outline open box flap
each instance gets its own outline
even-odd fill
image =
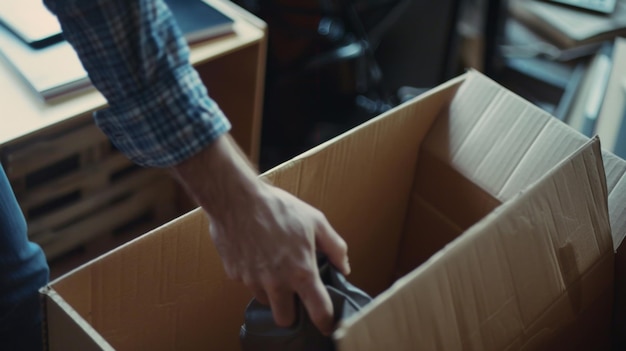
[[[339,350],[402,350],[433,349],[462,350],[504,349],[514,345],[521,347],[529,343],[537,343],[567,326],[585,306],[595,300],[612,282],[612,249],[606,197],[606,186],[599,142],[595,138],[531,187],[501,206],[421,266],[397,282],[380,296],[360,315],[346,321],[335,334]],[[591,270],[598,270],[601,281],[580,279]],[[576,295],[575,304],[570,300]]]

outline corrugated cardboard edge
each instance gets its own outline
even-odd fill
[[[360,130],[366,128],[380,120],[386,118],[390,115],[395,113],[399,110],[404,108],[406,104],[401,104],[353,128],[328,140],[313,147],[289,160],[286,161],[268,170],[261,175],[261,177],[266,178],[281,168],[288,167],[292,164],[302,159],[305,159],[317,153],[335,143],[340,139],[342,139],[349,135],[356,133]],[[411,100],[411,103],[427,99],[432,96],[449,89],[455,86],[459,86],[464,81],[465,81],[470,73],[465,73],[444,83],[443,83]]]
[[[607,182],[612,182],[608,184],[609,192],[608,198],[611,223],[614,249],[617,252],[624,249],[622,245],[626,236],[626,161],[620,158],[614,154],[608,151],[603,151],[603,156],[605,163]]]
[[[87,322],[49,285],[39,290],[41,294],[44,295],[43,300],[44,313],[45,317],[43,326],[45,338],[44,342],[46,350],[86,351],[99,350],[112,351],[114,350],[108,342]],[[71,340],[65,340],[60,337],[61,334],[71,336]]]
[[[613,324],[613,330],[615,350],[626,349],[626,246],[625,242],[626,234],[626,161],[625,161],[611,153],[605,152],[605,157],[615,169],[607,170],[615,173],[609,178],[618,179],[616,184],[612,188],[609,194],[609,201],[614,248],[616,252],[615,263],[615,300]]]
[[[381,294],[369,305],[364,308],[361,313],[343,321],[333,336],[340,350],[352,350],[354,345],[348,346],[343,341],[348,335],[353,334],[351,339],[356,341],[354,332],[361,332],[356,339],[363,341],[363,346],[372,338],[364,332],[369,328],[367,324],[362,323],[366,318],[382,308],[393,308],[393,298],[400,290],[410,289],[410,285],[421,275],[427,274],[429,267],[433,266],[443,259],[446,253],[453,250],[464,242],[471,241],[473,236],[486,226],[489,220],[494,216],[516,205],[520,199],[532,192],[523,190],[512,199],[496,209],[492,214],[469,229],[466,233],[452,242],[442,250],[431,257],[431,259],[404,277],[400,279],[389,289]],[[585,149],[592,147],[596,160],[596,166],[599,172],[604,201],[600,212],[605,214],[607,232],[609,235],[608,193],[605,178],[599,141],[596,137],[584,145],[533,184],[540,182],[558,171],[563,164],[568,163]],[[608,258],[612,266],[612,256],[605,256],[594,264],[589,270],[595,269],[600,265],[605,266]],[[532,335],[525,346],[534,343]],[[567,294],[567,290],[562,292],[557,301]],[[544,339],[542,335],[537,335],[537,339]],[[518,347],[523,345],[516,344],[514,340],[510,340]],[[514,345],[509,343],[509,347]]]

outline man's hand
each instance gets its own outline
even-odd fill
[[[295,316],[294,293],[299,295],[313,322],[321,331],[327,334],[331,333],[333,326],[331,301],[318,273],[315,253],[316,247],[327,254],[332,263],[344,273],[349,273],[346,251],[346,244],[330,225],[322,213],[286,192],[267,185],[261,200],[243,206],[237,215],[238,219],[234,222],[224,223],[218,220],[213,222],[211,233],[229,276],[243,281],[261,303],[270,304],[277,325],[286,327],[293,323]]]
[[[287,327],[295,321],[295,294],[299,296],[315,325],[326,335],[333,331],[332,304],[317,271],[316,250],[324,252],[332,263],[344,274],[349,274],[349,268],[346,243],[335,231],[322,213],[289,193],[262,182],[229,136],[223,136],[197,155],[175,167],[172,171],[210,216],[212,238],[220,254],[227,274],[232,278],[242,281],[254,294],[259,301],[270,305],[277,325]]]

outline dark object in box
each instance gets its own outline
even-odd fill
[[[302,303],[298,301],[296,321],[291,327],[286,328],[278,327],[274,322],[270,307],[259,303],[256,299],[252,299],[245,311],[245,321],[240,333],[240,338],[243,351],[273,351],[277,350],[288,351],[331,351],[335,350],[334,344],[331,338],[322,334],[312,323]],[[371,297],[364,292],[347,281],[345,277],[334,268],[325,256],[318,256],[318,265],[321,278],[329,293],[333,304],[335,323],[356,313],[371,301]]]

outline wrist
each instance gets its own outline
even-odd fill
[[[257,172],[233,140],[229,134],[223,134],[211,144],[197,154],[173,167],[171,170],[174,176],[183,186],[187,192],[211,217],[222,221],[255,202],[263,193],[267,185],[258,176]]]

